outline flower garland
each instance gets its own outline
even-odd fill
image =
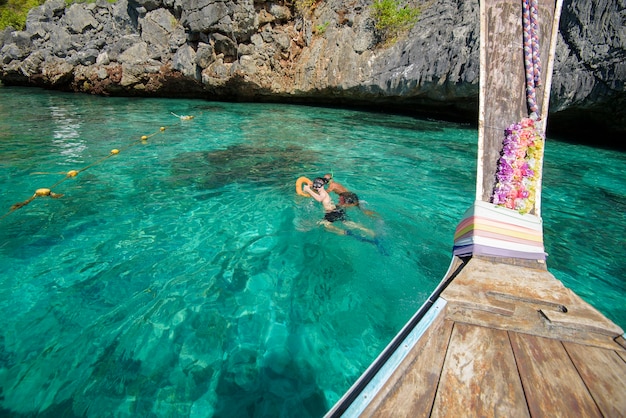
[[[503,147],[497,168],[496,181],[492,197],[492,204],[516,210],[522,214],[530,212],[533,208],[535,203],[537,185],[543,151],[544,139],[535,126],[535,120],[525,117],[521,122],[512,124],[505,130],[506,136],[503,142]]]

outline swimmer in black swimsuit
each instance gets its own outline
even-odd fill
[[[335,222],[341,221],[347,228],[353,229],[357,229],[371,237],[375,236],[374,232],[354,222],[347,220],[344,209],[335,205],[327,191],[324,188],[327,182],[322,178],[315,178],[311,187],[304,185],[303,190],[323,205],[325,211],[324,220],[320,222],[329,230],[336,233],[344,235],[348,235],[350,229],[344,229],[332,224]]]
[[[341,208],[337,208],[329,212],[326,212],[324,218],[325,220],[332,223],[338,221],[344,221],[346,220],[346,216],[345,211]]]

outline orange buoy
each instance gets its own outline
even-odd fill
[[[312,197],[307,193],[302,190],[303,183],[307,183],[310,187],[313,183],[311,180],[306,177],[303,176],[298,178],[295,185],[296,191],[297,194],[301,196],[308,197]]]

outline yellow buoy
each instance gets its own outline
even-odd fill
[[[306,192],[302,189],[303,184],[308,184],[310,187],[313,183],[311,180],[306,177],[302,176],[297,179],[295,186],[296,193],[301,196],[307,197],[311,197],[311,195]]]
[[[46,188],[40,188],[35,191],[35,195],[38,196],[46,196],[50,195],[51,191],[50,189]]]
[[[67,172],[67,176],[70,177],[75,177],[78,173],[78,171],[76,170],[69,170],[71,171]]]
[[[110,153],[114,155],[119,153],[119,150],[117,149],[112,149]]]
[[[147,140],[148,138],[148,136],[144,135],[141,137],[141,140]]]
[[[160,127],[160,131],[162,132],[166,130],[166,127]]]

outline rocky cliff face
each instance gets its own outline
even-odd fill
[[[407,35],[392,45],[383,45],[371,15],[371,0],[321,0],[309,7],[301,0],[294,3],[257,0],[120,0],[112,5],[105,0],[66,6],[64,0],[49,0],[42,6],[30,11],[25,31],[5,30],[0,36],[0,78],[5,84],[30,85],[107,95],[134,95],[205,98],[212,100],[258,100],[370,106],[392,110],[475,121],[477,117],[479,68],[479,5],[477,0],[447,0],[422,2],[420,19]],[[565,0],[554,72],[549,129],[576,125],[596,132],[605,130],[617,135],[626,131],[625,81],[626,77],[626,11],[622,0]]]

